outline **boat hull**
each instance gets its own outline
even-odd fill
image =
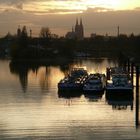
[[[99,93],[103,93],[104,91],[103,87],[102,89],[83,89],[84,93],[89,93],[92,94],[90,93],[94,94]]]
[[[68,98],[66,99],[75,98],[79,98],[82,94],[82,92],[81,91],[73,90],[74,91],[66,90],[59,90],[58,93],[58,97],[61,98]]]
[[[106,88],[106,93],[133,93],[133,88],[124,88],[117,87],[113,88]]]
[[[64,85],[66,86],[62,85],[58,85],[58,90],[61,91],[78,91],[82,90],[83,86],[81,85]]]

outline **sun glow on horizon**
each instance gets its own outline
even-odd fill
[[[0,12],[5,11],[12,10],[16,10],[33,13],[34,14],[42,15],[47,14],[71,14],[82,13],[88,10],[88,9],[92,9],[92,11],[97,12],[118,11],[116,10],[133,10],[140,7],[140,0],[101,0],[65,0],[67,1],[61,0],[46,0],[48,1],[41,0],[32,1],[34,0],[28,0],[30,1],[21,2],[17,1],[17,3],[12,3],[10,4],[5,2],[5,3],[0,2]]]
[[[135,9],[135,8],[140,6],[140,1],[136,0],[131,1],[133,0],[87,0],[88,5],[92,5],[106,8],[110,8],[114,10],[130,10]]]
[[[49,14],[71,14],[82,13],[86,11],[87,10],[92,8],[94,12],[106,12],[112,10],[110,11],[123,10],[132,10],[140,6],[140,1],[136,0],[131,1],[129,0],[93,0],[69,0],[65,1],[61,0],[53,0],[49,1],[33,1],[26,4],[25,3],[24,9],[25,11],[30,12],[31,12],[38,15]]]
[[[87,9],[85,5],[83,5],[85,4],[78,1],[70,1],[72,0],[65,1],[61,0],[57,1],[55,0],[51,0],[53,1],[44,1],[40,2],[34,1],[36,2],[28,3],[28,5],[23,9],[26,11],[30,11],[34,12],[34,13],[39,15],[42,14],[69,14],[82,13],[82,11]],[[30,6],[33,5],[35,6]]]

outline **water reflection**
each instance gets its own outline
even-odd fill
[[[21,85],[24,92],[26,92],[27,88],[28,80],[28,66],[26,65],[17,65],[10,63],[9,68],[10,66],[10,72],[19,76],[19,80]]]
[[[74,60],[74,62],[62,63],[64,64],[56,63],[52,63],[50,64],[45,62],[41,64],[34,64],[24,63],[16,64],[12,62],[9,65],[9,62],[0,62],[1,71],[0,72],[0,135],[0,139],[11,139],[9,138],[18,139],[32,139],[30,140],[39,139],[105,139],[127,139],[128,137],[131,139],[140,139],[140,133],[135,131],[135,125],[134,110],[125,109],[127,108],[125,107],[133,109],[133,96],[123,98],[113,97],[111,95],[107,95],[103,93],[99,94],[88,94],[80,92],[72,93],[68,93],[58,92],[57,84],[69,71],[72,67],[77,66],[82,67],[86,67],[89,73],[96,72],[105,73],[107,67],[112,67],[118,65],[117,61],[109,59],[109,60],[105,58],[101,60],[97,59]],[[119,109],[124,109],[121,111],[116,111]],[[121,136],[118,138],[118,134]]]
[[[97,102],[101,100],[104,94],[104,92],[98,93],[93,93],[95,92],[91,93],[86,93],[79,91],[58,91],[58,96],[59,98],[70,99],[77,98],[81,98],[81,96],[83,96],[87,99],[88,99],[89,102]]]
[[[58,97],[61,98],[69,99],[74,98],[80,98],[83,93],[80,91],[59,91],[58,89]]]
[[[58,80],[57,78],[59,77],[59,81],[61,76],[64,75],[66,76],[69,72],[72,67],[85,67],[89,73],[95,73],[97,72],[106,74],[106,67],[111,67],[115,65],[115,66],[117,65],[117,61],[116,60],[112,61],[109,59],[105,59],[105,58],[103,59],[89,59],[79,60],[69,61],[65,61],[65,63],[50,63],[52,64],[45,62],[32,63],[30,62],[10,62],[9,66],[10,70],[11,73],[17,75],[19,78],[20,83],[24,93],[25,91],[26,93],[28,86],[28,82],[34,77],[31,77],[31,75],[35,77],[40,77],[40,86],[42,90],[48,90],[51,85],[50,81],[55,78],[57,82]],[[58,70],[54,70],[55,67]],[[55,77],[56,75],[56,79]]]
[[[59,78],[60,81],[60,78],[58,76],[64,75],[62,74],[63,72],[64,74],[68,71],[65,65],[61,67],[60,65],[60,68],[62,72],[62,73],[61,73],[58,66],[49,66],[46,64],[47,65],[42,65],[42,63],[37,64],[25,62],[18,63],[10,62],[9,66],[10,70],[11,73],[17,75],[19,78],[20,83],[24,93],[25,92],[27,91],[29,81],[35,82],[31,80],[33,79],[36,80],[36,78],[39,82],[40,88],[43,90],[41,91],[49,90],[52,83],[51,82],[51,81],[56,79],[58,81],[57,77],[58,78]]]
[[[36,65],[32,65],[32,67],[30,67],[30,65],[22,63],[17,63],[17,64],[12,62],[11,61],[9,65],[10,71],[11,73],[17,75],[19,78],[20,83],[22,88],[24,92],[26,92],[28,84],[28,73],[30,69],[37,74],[39,66],[38,68]]]
[[[99,73],[106,74],[106,69],[107,67],[111,67],[118,66],[118,61],[115,59],[116,60],[112,59],[103,58],[97,59],[93,58],[91,59],[77,60],[74,61],[73,66],[84,67],[86,68],[89,73]]]
[[[104,91],[99,93],[93,93],[95,92],[91,93],[84,93],[85,98],[89,99],[88,100],[88,101],[93,102],[97,102],[102,99],[103,95],[104,95]]]
[[[106,100],[108,104],[108,105],[112,105],[112,109],[121,110],[126,110],[130,105],[130,109],[133,110],[133,93],[127,93],[129,94],[125,93],[114,93],[116,94],[112,93],[106,93],[106,97],[105,95],[106,99]]]

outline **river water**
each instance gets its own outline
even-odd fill
[[[58,93],[57,84],[64,76],[68,72],[71,67],[85,67],[89,73],[96,72],[105,73],[107,67],[118,66],[118,61],[112,61],[112,59],[103,58],[101,59],[94,59],[76,60],[71,63],[58,65],[58,64],[33,66],[22,64],[14,64],[9,61],[0,60],[0,139],[5,140],[5,139],[38,140],[45,140],[52,139],[61,140],[65,139],[72,140],[101,140],[99,139],[108,140],[123,140],[127,139],[132,140],[140,140],[140,129],[136,128],[135,121],[135,92],[134,95],[134,99],[132,96],[124,98],[117,98],[107,97],[105,93],[98,95],[86,95],[82,93],[73,93],[69,96],[61,95],[61,93]]]

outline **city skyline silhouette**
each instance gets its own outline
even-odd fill
[[[88,37],[91,33],[95,33],[104,35],[107,33],[110,35],[116,35],[116,29],[119,24],[121,33],[129,34],[133,33],[137,35],[139,34],[140,14],[139,9],[140,11],[140,1],[138,0],[133,1],[127,0],[120,1],[120,0],[116,1],[110,0],[109,1],[105,0],[99,1],[101,0],[81,0],[83,1],[77,0],[72,0],[64,1],[60,0],[46,1],[41,0],[31,1],[33,0],[26,1],[20,0],[22,1],[14,0],[0,0],[0,20],[1,18],[0,26],[1,30],[0,32],[0,36],[5,36],[9,31],[11,34],[15,34],[17,29],[18,25],[26,25],[30,30],[30,28],[34,31],[33,34],[34,36],[38,36],[41,27],[49,27],[53,33],[57,34],[60,36],[65,36],[66,32],[71,31],[71,28],[77,18],[82,18],[85,31],[85,36]]]

